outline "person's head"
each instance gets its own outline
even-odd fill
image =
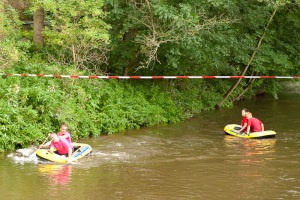
[[[59,138],[56,133],[52,133],[51,132],[50,137],[53,142],[58,142],[59,140]]]
[[[252,113],[248,112],[245,114],[245,115],[247,119],[253,118],[252,117]]]
[[[61,124],[60,131],[63,135],[64,134],[67,132],[67,126],[63,124],[62,126]]]
[[[247,113],[250,111],[246,108],[243,108],[242,111],[242,116],[246,116],[246,112]]]

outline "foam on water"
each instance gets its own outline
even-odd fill
[[[36,152],[37,148],[35,147],[28,147],[30,148],[19,149],[14,153],[10,153],[7,157],[11,159],[16,163],[18,164],[33,163],[38,163],[38,159],[36,155]]]

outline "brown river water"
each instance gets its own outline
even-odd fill
[[[124,133],[110,136],[105,136],[77,141],[90,144],[93,148],[92,154],[75,164],[62,165],[49,162],[39,162],[36,157],[19,157],[13,152],[0,154],[0,193],[1,199],[9,200],[50,199],[57,200],[61,199],[70,200],[85,199],[96,200],[100,199],[145,200],[190,200],[207,199],[212,200],[229,199],[233,200],[240,199],[300,199],[300,90],[280,95],[277,100],[269,96],[256,97],[250,100],[238,102],[233,108],[203,112],[195,118],[180,123],[128,131]],[[253,115],[263,121],[267,130],[274,130],[277,134],[276,138],[266,139],[244,139],[225,135],[223,129],[226,124],[241,122],[241,110],[244,106],[249,108]]]

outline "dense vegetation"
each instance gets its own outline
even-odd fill
[[[275,75],[279,76],[300,75],[299,33],[300,29],[300,0],[253,0],[249,1],[229,0],[108,0],[46,0],[4,0],[0,5],[0,67],[2,73],[101,75],[260,75]],[[49,78],[41,77],[13,77],[3,75],[0,79],[0,152],[39,143],[44,140],[49,132],[58,130],[60,124],[64,123],[68,125],[73,139],[99,135],[103,133],[111,134],[116,132],[164,123],[175,123],[195,115],[202,111],[222,107],[230,107],[235,100],[247,98],[262,92],[270,93],[276,98],[280,88],[279,79],[194,79],[158,80],[116,80]],[[28,26],[23,23],[33,20],[33,24]]]

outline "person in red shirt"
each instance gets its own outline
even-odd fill
[[[246,132],[246,128],[247,128],[248,121],[246,117],[246,113],[250,112],[249,111],[247,108],[243,108],[242,111],[242,119],[241,124],[242,128],[236,132]]]
[[[60,136],[58,137],[65,138],[71,145],[73,150],[73,148],[71,140],[71,135],[67,130],[67,126],[63,124],[60,127],[60,132],[56,134],[58,135],[56,136]],[[49,147],[50,143],[52,142],[50,141],[46,142],[48,143],[39,146],[39,148],[44,148]],[[48,134],[48,138],[50,135],[52,134]]]
[[[49,152],[52,154],[52,153],[56,153],[60,155],[64,155],[69,157],[68,158],[67,161],[70,162],[71,160],[72,151],[72,147],[70,143],[64,138],[57,136],[57,134],[53,133],[49,136],[51,137],[50,150]],[[56,149],[56,152],[54,152],[54,149]]]
[[[264,125],[259,119],[252,117],[252,113],[248,112],[247,114],[246,112],[247,121],[248,119],[247,130],[247,135],[251,134],[249,133],[252,132],[259,132],[264,131]]]

